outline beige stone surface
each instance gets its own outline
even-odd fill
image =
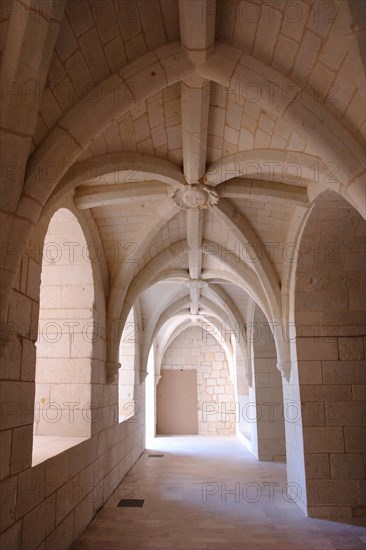
[[[199,414],[205,402],[216,409],[200,434],[237,434],[239,443],[261,460],[286,461],[287,480],[302,489],[296,506],[306,515],[347,520],[364,516],[366,293],[365,87],[362,30],[365,3],[353,1],[237,2],[226,0],[97,0],[36,2],[15,0],[4,4],[1,19],[1,246],[0,339],[2,547],[32,549],[70,548],[139,457],[156,426],[156,386],[162,368],[197,368]],[[245,524],[254,546],[268,547],[283,515],[266,524],[266,516],[251,508],[250,525]],[[234,547],[243,541],[230,538],[225,527],[190,543],[191,547]],[[316,540],[320,549],[362,546],[354,532],[346,542],[330,526]],[[304,526],[303,547],[307,546],[319,524],[301,518],[291,526]],[[279,538],[274,545],[280,550],[293,545],[292,535]],[[284,465],[273,465],[271,472],[285,474]],[[198,345],[197,334],[209,334],[207,341]],[[220,471],[229,457],[220,454]],[[213,522],[205,516],[202,529]]]

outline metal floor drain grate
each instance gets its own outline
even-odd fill
[[[117,506],[120,507],[142,507],[144,503],[144,499],[121,499]]]
[[[165,456],[162,454],[149,454],[148,457],[151,458],[161,458]]]

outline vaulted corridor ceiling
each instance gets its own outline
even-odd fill
[[[46,541],[50,548],[63,532],[74,542],[145,448],[145,424],[154,424],[154,413],[145,417],[145,389],[154,412],[156,388],[167,349],[193,325],[219,340],[235,398],[242,408],[252,399],[259,407],[271,400],[282,409],[281,431],[273,435],[274,427],[267,418],[253,426],[252,451],[258,459],[287,459],[287,478],[302,487],[301,511],[317,517],[358,518],[364,511],[364,429],[363,425],[365,370],[365,223],[366,213],[364,1],[354,0],[52,0],[10,0],[1,6],[2,99],[1,108],[1,285],[0,306],[1,374],[6,413],[0,432],[5,441],[1,479],[13,486],[6,494],[4,540],[33,541],[35,550]],[[66,505],[65,487],[75,479],[82,484],[92,482],[104,489],[94,503],[87,502],[87,494]],[[63,422],[39,422],[33,408],[38,398],[46,411],[55,396]],[[40,478],[43,493],[28,504],[19,497],[27,481]],[[53,453],[32,454],[37,444],[35,437],[55,437]],[[120,344],[129,319],[137,335],[123,355]],[[213,386],[220,377],[214,352],[208,351]],[[49,323],[60,332],[60,339],[40,342]],[[79,429],[67,416],[67,405],[78,403]],[[48,245],[61,251],[61,261],[51,259],[46,270]],[[43,521],[45,508],[53,513],[48,532]],[[194,368],[207,356],[195,348]],[[283,412],[289,404],[298,414],[295,421]],[[83,329],[91,324],[94,339],[86,339]],[[327,500],[329,488],[335,493],[332,507]],[[262,339],[254,340],[257,327],[263,328]],[[282,449],[269,450],[268,438]],[[47,507],[57,492],[57,505]],[[77,325],[75,340],[69,328]],[[65,447],[65,437],[74,441]],[[46,479],[52,486],[47,494]]]
[[[48,200],[43,212],[72,189],[78,209],[90,211],[100,235],[102,259],[105,263],[105,283],[109,288],[108,318],[124,323],[132,305],[139,299],[145,332],[145,357],[152,340],[167,342],[180,323],[205,318],[205,322],[243,327],[257,302],[271,323],[284,322],[289,315],[282,309],[289,288],[292,259],[296,256],[296,241],[314,198],[328,187],[337,190],[363,212],[365,203],[360,201],[359,177],[363,170],[362,142],[366,123],[358,117],[365,98],[362,61],[356,38],[358,26],[352,23],[348,4],[336,4],[343,17],[329,15],[322,3],[301,2],[296,9],[284,3],[170,1],[67,3],[57,39],[53,33],[54,51],[47,71],[45,59],[38,70],[48,73],[38,115],[32,114],[34,127],[24,193],[17,212]],[[54,8],[53,18],[61,13],[60,2]],[[280,370],[287,370],[278,349]],[[344,35],[345,25],[351,25],[353,32]],[[19,127],[18,116],[11,124]]]

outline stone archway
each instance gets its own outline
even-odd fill
[[[95,419],[92,407],[97,405],[92,394],[92,382],[102,338],[98,322],[96,289],[89,248],[80,223],[72,211],[67,208],[58,208],[50,219],[43,244],[42,257],[38,333],[36,348],[34,435],[33,444],[33,460],[37,463],[67,448],[78,443],[92,434],[92,425]]]

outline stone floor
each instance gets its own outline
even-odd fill
[[[149,458],[146,450],[118,488],[75,545],[76,549],[155,549],[292,550],[364,550],[366,545],[366,530],[359,526],[306,518],[293,502],[288,502],[286,491],[286,473],[284,464],[258,462],[235,437],[181,436],[156,438],[150,447],[154,453],[164,453],[163,458]],[[140,508],[122,508],[116,506],[122,498],[145,499],[144,507]],[[273,482],[278,484],[272,492]]]

